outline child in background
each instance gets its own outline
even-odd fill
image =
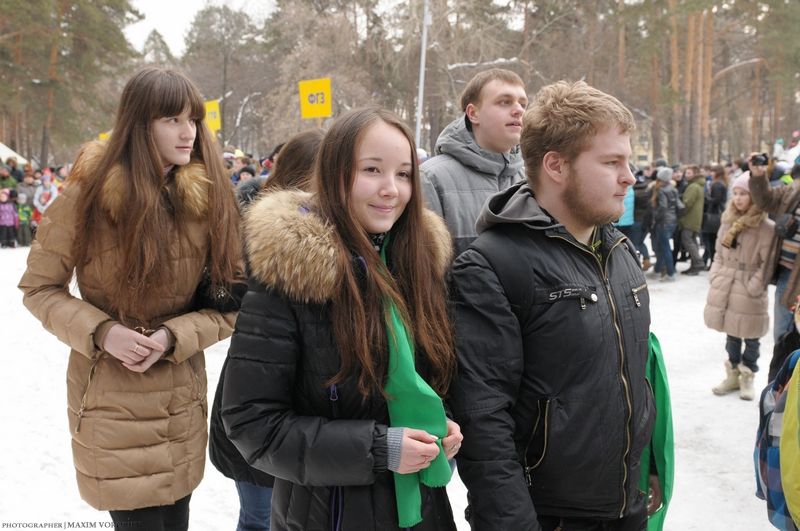
[[[31,224],[33,213],[33,207],[29,204],[27,195],[24,193],[18,193],[17,198],[17,211],[19,223],[17,234],[17,241],[19,245],[25,247],[30,246],[33,238],[33,234]]]
[[[770,250],[774,236],[774,223],[767,218],[767,214],[752,203],[749,191],[749,172],[737,177],[732,186],[732,198],[722,215],[720,228],[717,236],[716,251],[709,277],[710,287],[704,312],[705,323],[708,327],[727,334],[726,347],[728,358],[725,362],[726,378],[711,390],[717,395],[725,395],[738,389],[742,400],[752,400],[754,396],[753,381],[754,373],[758,371],[757,361],[759,357],[759,338],[767,333],[769,326],[767,286],[772,276],[773,265],[769,259]]]
[[[10,199],[10,195],[8,189],[2,189],[0,192],[0,247],[7,248],[11,248],[15,247],[16,233],[16,228],[18,225],[18,217],[15,205]]]

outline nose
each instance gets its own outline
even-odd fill
[[[381,187],[380,192],[381,196],[386,197],[394,197],[398,195],[398,190],[396,180],[396,176],[392,174],[386,176]]]
[[[626,184],[631,185],[635,184],[636,180],[628,164],[625,163],[622,177],[621,182]]]
[[[515,102],[513,106],[513,110],[512,111],[515,116],[520,116],[524,113],[525,109],[525,107],[519,102]]]
[[[194,120],[187,120],[185,124],[181,127],[180,134],[182,139],[191,139],[193,140],[196,134],[196,125]]]

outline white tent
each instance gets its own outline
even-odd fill
[[[21,166],[28,163],[28,160],[23,157],[1,142],[0,143],[0,158],[4,163],[8,157],[15,157],[19,166]]]

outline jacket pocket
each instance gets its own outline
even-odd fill
[[[102,353],[93,361],[90,367],[85,387],[83,392],[79,409],[77,416],[75,431],[76,434],[80,432],[81,423],[87,408],[88,398],[92,385],[92,383],[96,376],[98,370],[98,366],[104,355]]]
[[[547,454],[549,429],[549,421],[550,399],[537,400],[537,414],[535,418],[529,439],[523,453],[523,465],[527,485],[530,487],[532,483],[531,478],[531,472],[539,467]]]
[[[636,340],[640,342],[647,341],[649,337],[650,317],[649,302],[650,302],[648,286],[646,282],[640,284],[637,282],[631,282],[628,292],[628,304],[631,312],[623,312],[623,319],[626,314],[630,315],[635,333]]]

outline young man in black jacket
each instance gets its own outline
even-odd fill
[[[652,394],[645,380],[650,318],[647,285],[631,243],[611,223],[621,216],[627,188],[635,183],[629,168],[633,116],[618,100],[583,83],[561,82],[542,88],[525,114],[521,144],[528,180],[490,198],[478,221],[479,238],[453,263],[458,373],[451,390],[451,407],[465,437],[458,459],[459,473],[470,493],[467,517],[473,530],[543,530],[568,529],[630,531],[646,529],[646,495],[639,490],[641,452],[650,439],[655,414]]]

